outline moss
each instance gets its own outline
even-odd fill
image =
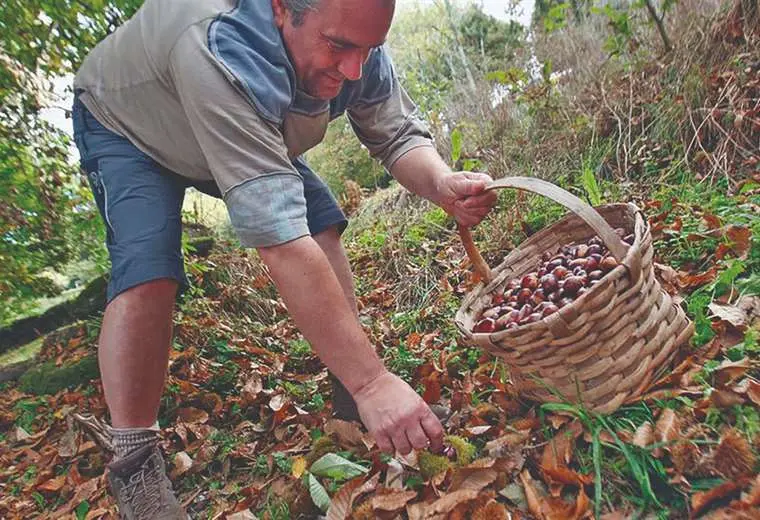
[[[25,392],[36,395],[53,394],[65,388],[71,388],[88,382],[100,376],[97,357],[94,353],[69,365],[58,367],[52,362],[45,363],[29,370],[20,378],[20,388]]]
[[[444,471],[445,471],[451,467],[451,463],[446,456],[435,455],[427,451],[419,452],[418,461],[421,476],[426,480],[427,480]]]

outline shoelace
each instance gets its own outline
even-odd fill
[[[139,471],[130,477],[129,483],[125,489],[126,501],[130,504],[135,515],[139,518],[149,518],[162,510],[165,505],[163,501],[165,491],[171,492],[171,485],[164,485],[164,475],[158,469],[158,464],[150,464],[150,469],[147,468],[153,456],[152,455]],[[166,486],[168,490],[161,489]],[[142,493],[137,492],[141,489]]]

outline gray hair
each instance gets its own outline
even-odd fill
[[[305,15],[307,11],[315,9],[320,0],[283,0],[284,7],[291,13],[293,20],[293,25],[298,26],[302,24]]]
[[[284,7],[290,12],[293,19],[293,25],[298,26],[302,24],[307,11],[316,9],[321,0],[282,0]],[[382,3],[386,5],[390,5],[395,4],[395,0],[384,0]]]

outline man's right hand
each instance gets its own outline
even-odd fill
[[[441,451],[443,439],[443,429],[441,423],[428,406],[414,390],[402,380],[391,373],[386,371],[361,388],[353,396],[357,404],[362,421],[382,451],[389,453],[397,451],[406,456],[413,449],[429,448],[434,452]]]

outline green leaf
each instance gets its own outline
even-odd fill
[[[331,503],[330,497],[325,489],[312,473],[307,473],[306,476],[308,484],[310,495],[314,504],[318,507],[325,513],[326,513]]]
[[[581,178],[582,185],[592,205],[597,206],[601,204],[601,192],[592,169],[584,166]]]
[[[84,520],[86,517],[90,509],[89,501],[85,500],[80,502],[75,509],[77,520]]]
[[[462,136],[461,131],[457,128],[452,131],[451,136],[451,145],[452,163],[456,163],[459,159],[461,155],[462,143]]]
[[[350,461],[334,453],[328,453],[313,463],[309,471],[315,475],[323,477],[327,477],[338,480],[344,480],[352,478],[368,472],[367,468]]]

